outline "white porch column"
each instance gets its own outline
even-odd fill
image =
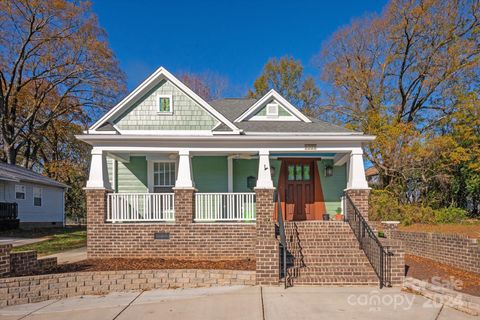
[[[192,177],[192,173],[191,158],[189,150],[180,150],[179,153],[178,170],[177,179],[175,184],[175,188],[194,188]]]
[[[258,174],[256,188],[261,189],[272,189],[274,188],[272,179],[271,175],[271,171],[269,157],[269,150],[265,149],[261,149],[260,151],[259,149],[259,161]]]
[[[369,189],[369,187],[366,179],[363,158],[363,152],[362,148],[356,148],[351,151],[349,160],[348,161],[348,178],[347,189]]]
[[[101,148],[94,147],[91,152],[91,162],[89,174],[89,178],[86,185],[86,188],[97,189],[111,189],[111,185],[109,181],[107,169],[106,156]]]

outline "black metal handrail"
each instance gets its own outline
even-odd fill
[[[16,220],[18,215],[18,207],[17,203],[14,203],[0,202],[0,220]]]
[[[281,205],[280,196],[281,195],[277,194],[277,219],[279,230],[280,243],[282,247],[283,259],[283,267],[284,285],[285,290],[287,287],[287,245],[285,227],[282,211]]]
[[[368,223],[357,208],[348,194],[346,194],[346,212],[347,214],[345,219],[349,224],[353,231],[360,245],[360,247],[365,253],[377,276],[378,276],[381,289],[385,286],[391,287],[390,260],[391,252],[389,251],[387,246],[383,246],[373,230],[371,228]]]

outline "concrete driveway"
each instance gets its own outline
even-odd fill
[[[379,290],[375,287],[296,287],[286,290],[276,287],[220,287],[216,288],[173,290],[155,290],[142,292],[118,293],[102,296],[88,296],[49,301],[33,304],[8,307],[0,309],[0,319],[47,319],[51,320],[62,319],[76,320],[93,319],[117,319],[121,320],[134,319],[138,320],[149,319],[271,319],[356,319],[360,320],[385,319],[451,320],[464,319],[479,319],[441,305],[436,305],[426,298],[402,292],[397,289],[387,289]]]

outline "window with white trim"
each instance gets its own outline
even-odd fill
[[[158,95],[157,98],[158,107],[157,112],[163,114],[163,113],[170,114],[168,113],[173,113],[173,102],[172,95]]]
[[[278,115],[279,109],[279,105],[276,103],[270,103],[266,105],[266,115],[269,116],[277,117]]]
[[[26,187],[23,185],[15,185],[15,199],[18,200],[25,200],[26,198]]]
[[[163,161],[161,162],[154,162],[153,166],[154,184],[154,192],[156,193],[167,192],[171,192],[173,187],[175,186],[176,176],[176,163],[173,161]]]
[[[38,187],[33,187],[33,202],[34,206],[42,206],[42,188]]]

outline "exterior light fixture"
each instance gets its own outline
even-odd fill
[[[325,176],[328,177],[333,176],[333,166],[329,165],[328,164],[325,168]]]

